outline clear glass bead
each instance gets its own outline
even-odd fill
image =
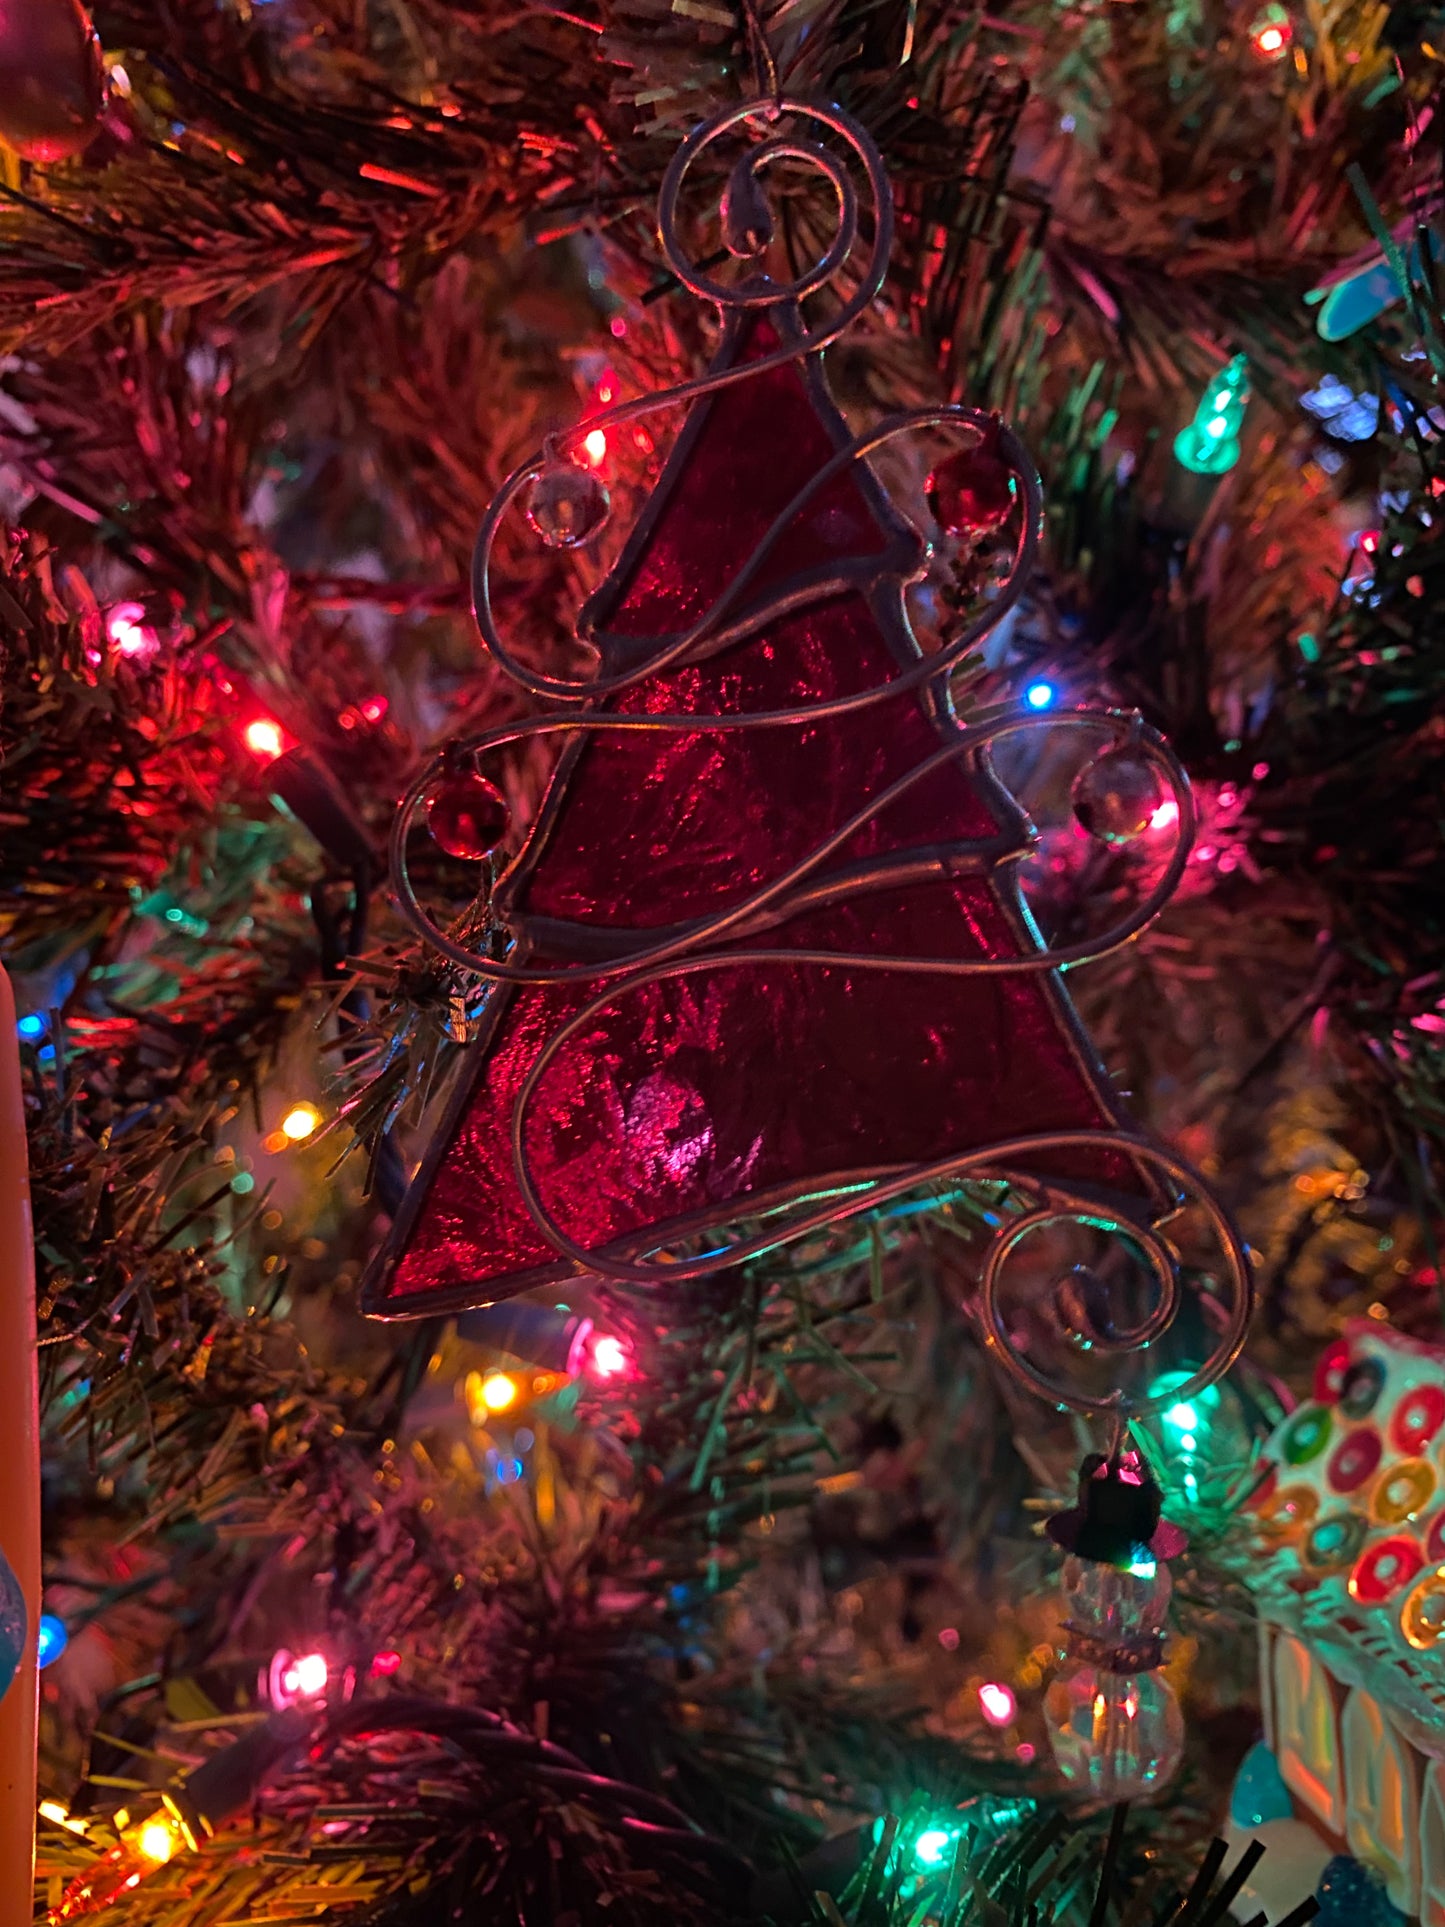
[[[526,507],[528,521],[547,546],[561,550],[582,547],[600,532],[610,516],[610,495],[599,476],[570,462],[550,462],[533,481]]]
[[[1070,1556],[1064,1563],[1060,1580],[1068,1622],[1086,1633],[1107,1640],[1125,1640],[1161,1630],[1166,1622],[1173,1582],[1167,1564],[1143,1554],[1130,1568],[1119,1569],[1107,1563]]]
[[[1080,823],[1089,834],[1113,846],[1128,843],[1145,832],[1167,795],[1152,764],[1141,753],[1125,748],[1108,751],[1081,769],[1072,786],[1073,808]]]
[[[1184,1738],[1183,1716],[1173,1689],[1159,1671],[1120,1676],[1075,1664],[1057,1676],[1046,1694],[1045,1711],[1053,1757],[1065,1781],[1101,1805],[1146,1797],[1161,1790],[1172,1778],[1182,1757]]]

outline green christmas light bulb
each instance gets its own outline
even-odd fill
[[[1174,449],[1181,464],[1194,473],[1210,475],[1224,474],[1238,462],[1240,454],[1239,434],[1249,393],[1246,357],[1238,354],[1212,383],[1200,403],[1193,422],[1175,438]]]

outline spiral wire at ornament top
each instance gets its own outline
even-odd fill
[[[1191,1395],[1227,1369],[1242,1347],[1251,1307],[1250,1267],[1239,1235],[1196,1171],[1143,1136],[1099,1129],[1035,1134],[924,1164],[862,1168],[824,1199],[747,1237],[689,1260],[670,1254],[643,1263],[576,1245],[543,1205],[525,1148],[528,1107],[561,1048],[619,998],[696,972],[765,965],[953,975],[1036,973],[1095,960],[1129,943],[1157,914],[1184,872],[1196,822],[1187,776],[1165,740],[1135,715],[1078,711],[1045,716],[1006,707],[958,725],[948,696],[953,670],[1019,600],[1037,557],[1042,525],[1042,485],[1024,444],[992,415],[956,404],[900,411],[840,447],[779,513],[714,603],[686,628],[657,638],[648,653],[625,670],[575,678],[533,672],[509,650],[498,629],[491,596],[491,555],[501,523],[521,493],[570,444],[801,360],[836,339],[879,293],[891,250],[893,206],[880,156],[863,130],[838,108],[787,100],[730,108],[699,127],[679,149],[665,175],[659,203],[659,235],[669,266],[684,287],[724,309],[759,309],[818,290],[850,259],[858,233],[858,199],[848,172],[836,153],[814,142],[776,136],[751,149],[734,167],[722,210],[729,251],[743,259],[767,245],[768,219],[757,177],[776,160],[800,160],[817,167],[834,191],[838,231],[817,262],[786,285],[760,275],[727,287],[691,264],[677,237],[677,204],[689,169],[711,142],[744,122],[792,116],[815,121],[847,143],[867,179],[874,240],[857,288],[831,318],[763,355],[618,405],[557,437],[506,477],[479,530],[472,570],[474,609],[485,648],[513,681],[536,698],[566,705],[553,713],[495,727],[450,746],[408,790],[392,827],[391,874],[401,910],[414,929],[452,963],[490,984],[551,985],[598,980],[606,986],[542,1046],[514,1101],[511,1138],[516,1175],[527,1208],[547,1242],[581,1269],[629,1283],[683,1282],[731,1266],[926,1186],[965,1176],[1007,1176],[1048,1199],[1000,1234],[986,1267],[978,1308],[986,1339],[1021,1382],[1059,1404],[1098,1414],[1151,1411],[1159,1401],[1084,1397],[1041,1372],[1016,1346],[998,1302],[1001,1266],[1027,1233],[1057,1219],[1082,1220],[1124,1237],[1142,1253],[1160,1291],[1153,1311],[1134,1328],[1095,1336],[1099,1352],[1140,1350],[1166,1329],[1178,1306],[1175,1263],[1158,1230],[1023,1168],[1033,1154],[1083,1148],[1115,1150],[1201,1200],[1228,1273],[1231,1306],[1213,1356],[1167,1401]],[[686,733],[795,727],[893,702],[911,690],[931,698],[952,735],[782,873],[737,904],[644,948],[557,966],[489,957],[455,940],[423,909],[410,877],[406,850],[415,819],[443,769],[531,737],[608,730]],[[873,818],[954,758],[988,755],[993,744],[1025,730],[1099,730],[1139,751],[1166,783],[1177,807],[1172,851],[1157,881],[1134,909],[1097,937],[1012,957],[942,958],[772,946],[718,949],[799,914],[810,902],[808,880]],[[990,434],[1017,487],[1021,516],[1013,559],[990,604],[939,649],[868,689],[766,712],[616,714],[596,706],[685,659],[694,661],[856,581],[849,575],[807,582],[749,603],[744,598],[778,541],[824,487],[873,450],[922,427],[959,430],[978,441]],[[997,860],[996,842],[950,843],[949,862],[960,874]]]

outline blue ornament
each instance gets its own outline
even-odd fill
[[[27,1614],[24,1594],[4,1552],[0,1549],[0,1697],[9,1689],[25,1650],[27,1631]]]
[[[1349,1855],[1338,1855],[1329,1861],[1320,1879],[1315,1896],[1322,1906],[1315,1920],[1315,1927],[1405,1927],[1407,1918],[1390,1900],[1383,1882],[1360,1862]]]
[[[1349,338],[1403,299],[1404,291],[1387,256],[1377,259],[1325,291],[1316,291],[1323,302],[1317,321],[1317,333],[1326,341],[1335,342]],[[1410,280],[1418,286],[1424,279],[1423,250],[1418,240],[1401,249]],[[1441,244],[1431,236],[1430,249],[1432,260],[1439,257]]]
[[[1230,1818],[1238,1827],[1252,1829],[1276,1820],[1289,1819],[1293,1814],[1292,1799],[1284,1782],[1274,1752],[1262,1741],[1255,1744],[1246,1755],[1236,1777],[1230,1799]]]

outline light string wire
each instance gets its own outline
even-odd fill
[[[458,967],[491,985],[553,986],[603,980],[607,986],[545,1041],[515,1097],[510,1129],[515,1178],[538,1232],[578,1269],[637,1286],[685,1282],[730,1268],[929,1185],[990,1173],[1045,1199],[997,1236],[986,1261],[978,1309],[985,1340],[1020,1381],[1059,1406],[1096,1415],[1143,1415],[1204,1389],[1240,1355],[1253,1303],[1247,1248],[1199,1172],[1143,1135],[1107,1129],[1035,1133],[908,1167],[877,1165],[809,1184],[808,1194],[770,1212],[763,1230],[690,1258],[663,1251],[645,1262],[578,1245],[544,1205],[526,1147],[529,1107],[565,1045],[623,997],[709,970],[800,966],[955,976],[1039,973],[1096,960],[1122,948],[1153,920],[1182,877],[1196,818],[1188,778],[1165,739],[1133,713],[1079,710],[1048,716],[1000,706],[962,725],[951,715],[951,673],[1020,599],[1037,558],[1043,519],[1042,482],[1022,441],[993,415],[957,404],[900,411],[845,444],[796,492],[710,607],[626,669],[575,678],[546,675],[523,664],[499,634],[491,596],[491,557],[499,529],[520,494],[587,434],[616,428],[805,359],[841,335],[881,290],[892,243],[892,202],[881,159],[866,132],[838,108],[788,99],[738,105],[700,125],[673,157],[659,199],[660,244],[677,281],[721,309],[760,310],[820,290],[851,257],[858,232],[858,196],[843,160],[817,142],[771,137],[736,162],[721,209],[729,251],[741,259],[762,252],[771,232],[757,177],[784,158],[814,165],[833,189],[839,228],[819,260],[787,284],[759,275],[729,287],[695,268],[678,241],[677,208],[688,170],[712,142],[745,122],[794,116],[819,124],[845,141],[868,180],[874,240],[858,286],[832,317],[766,354],[618,405],[555,437],[506,477],[478,533],[472,571],[475,616],[485,648],[519,688],[561,710],[484,730],[446,748],[406,792],[391,830],[391,875],[401,913],[424,940]],[[876,795],[780,875],[717,915],[690,922],[653,944],[556,966],[483,954],[455,940],[420,904],[406,851],[418,815],[444,772],[529,738],[610,730],[668,734],[795,727],[887,704],[913,691],[932,701],[951,738]],[[1171,852],[1156,882],[1133,910],[1096,937],[1004,958],[897,956],[819,948],[715,947],[793,919],[828,890],[802,886],[872,820],[955,758],[986,762],[994,744],[1028,730],[1091,730],[1137,751],[1166,783],[1177,810]],[[990,434],[1016,485],[1022,514],[1013,559],[991,602],[943,646],[877,685],[824,700],[764,711],[617,714],[595,707],[678,663],[715,652],[791,612],[856,583],[855,576],[809,580],[750,602],[745,597],[777,543],[823,488],[874,450],[918,428],[962,429],[978,442]],[[1035,1154],[1109,1150],[1202,1204],[1228,1280],[1229,1309],[1213,1353],[1189,1379],[1159,1398],[1085,1394],[1041,1369],[1014,1339],[999,1299],[1002,1265],[1025,1237],[1051,1223],[1084,1222],[1124,1239],[1141,1254],[1158,1292],[1152,1310],[1136,1324],[1091,1335],[1098,1353],[1138,1352],[1164,1333],[1179,1309],[1178,1260],[1158,1226],[1025,1166]],[[950,840],[938,866],[943,876],[983,873],[1000,858],[996,839]]]

